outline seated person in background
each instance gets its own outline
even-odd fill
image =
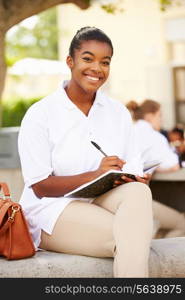
[[[169,142],[172,147],[172,148],[177,154],[179,158],[179,161],[180,167],[185,167],[185,145],[184,130],[181,128],[176,127],[174,128],[168,132],[168,138]]]
[[[169,142],[168,137],[168,130],[166,130],[162,128],[162,130],[161,128],[159,132],[165,136],[165,137]]]
[[[167,140],[164,135],[159,132],[161,127],[161,113],[160,104],[155,101],[147,99],[142,103],[140,105],[133,101],[133,100],[126,105],[130,112],[132,116],[134,123],[134,129],[136,137],[137,142],[141,151],[142,159],[144,163],[148,163],[155,160],[161,162],[159,166],[156,170],[158,172],[169,172],[178,170],[180,167],[178,159],[178,155],[172,150]]]
[[[143,161],[143,164],[148,163],[151,161],[161,161],[160,165],[157,169],[158,172],[168,172],[175,171],[179,169],[178,157],[173,151],[170,147],[168,141],[163,134],[159,132],[161,125],[161,114],[160,105],[158,102],[151,100],[145,100],[140,106],[133,100],[126,105],[130,112],[132,116],[134,123],[134,128],[137,142],[141,152],[141,156]],[[185,236],[185,219],[184,214],[174,209],[163,204],[153,200],[153,214],[154,220],[158,225],[156,229],[156,234],[154,231],[154,238],[157,237],[160,231],[161,230],[165,232],[162,237],[166,238],[180,236]],[[153,169],[151,173],[154,171]]]

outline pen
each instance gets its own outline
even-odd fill
[[[98,144],[93,141],[90,142],[106,157],[108,156],[101,148]],[[121,167],[120,170],[122,171]]]
[[[108,156],[101,148],[98,144],[92,141],[91,142],[103,155],[107,157]]]

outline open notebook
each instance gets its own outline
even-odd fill
[[[115,180],[120,180],[124,185],[125,181],[121,179],[123,175],[133,179],[134,180],[136,180],[135,175],[133,174],[124,173],[123,171],[111,170],[110,170],[95,179],[82,185],[74,190],[64,195],[64,197],[77,198],[95,198],[103,194],[111,189],[115,187],[114,184]],[[153,162],[150,164],[145,165],[144,172],[149,170],[150,169],[158,166],[160,164],[157,162]]]

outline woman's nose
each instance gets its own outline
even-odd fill
[[[97,72],[101,72],[102,70],[101,71],[101,66],[99,62],[93,62],[91,66],[91,70],[93,70]]]

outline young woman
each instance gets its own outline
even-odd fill
[[[161,112],[160,105],[158,102],[148,99],[139,105],[133,100],[128,103],[126,107],[130,110],[134,123],[134,130],[141,154],[142,159],[144,164],[153,161],[159,161],[161,162],[157,170],[159,172],[170,172],[178,170],[180,167],[178,161],[178,156],[174,152],[170,146],[166,137],[161,133],[159,131],[161,127]],[[153,200],[153,213],[154,219],[158,221],[158,228],[166,231],[163,237],[169,238],[170,237],[185,236],[185,219],[184,214],[174,209],[163,204]],[[155,170],[151,170],[152,172]]]
[[[99,89],[108,78],[113,51],[112,43],[105,33],[95,27],[86,27],[78,30],[71,43],[67,63],[71,71],[71,79],[58,88],[55,92],[33,105],[27,112],[22,122],[18,141],[25,186],[20,202],[24,210],[36,248],[40,247],[47,250],[65,253],[98,257],[114,257],[114,277],[148,277],[148,260],[153,228],[152,217],[152,202],[151,192],[148,186],[148,178],[146,174],[144,179],[137,176],[137,182],[124,178],[128,183],[117,186],[108,192],[94,199],[73,199],[65,198],[64,195],[79,186],[96,178],[110,169],[120,169],[142,175],[142,166],[135,153],[132,129],[132,121],[128,110],[120,103],[107,97]],[[91,140],[96,141],[109,156],[105,157],[91,144]]]
[[[171,148],[167,139],[163,134],[159,132],[161,128],[161,110],[160,105],[158,102],[148,99],[147,99],[139,105],[133,100],[128,103],[127,107],[131,113],[132,117],[134,121],[134,130],[138,146],[141,152],[141,156],[144,163],[148,163],[152,161],[159,161],[161,162],[157,170],[159,172],[166,172],[175,171],[180,168],[178,161],[178,157]]]

